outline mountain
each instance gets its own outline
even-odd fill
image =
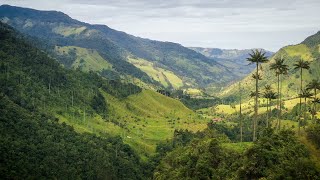
[[[248,65],[246,58],[248,58],[253,49],[246,49],[242,50],[234,49],[228,49],[210,48],[194,47],[190,47],[190,49],[191,49],[202,54],[211,59],[213,59],[219,63],[225,66],[235,74],[241,78],[242,78],[249,74],[255,67],[254,65]],[[274,54],[273,52],[265,50],[261,49],[266,52],[266,56],[270,57]]]
[[[261,69],[262,79],[259,83],[259,86],[262,87],[267,84],[271,85],[275,91],[277,82],[275,72],[270,70],[270,64],[274,62],[274,58],[281,56],[285,57],[285,62],[289,67],[288,74],[283,76],[282,81],[283,97],[288,98],[297,97],[300,87],[300,73],[298,70],[294,70],[293,64],[295,64],[297,60],[302,59],[310,62],[310,69],[303,72],[303,84],[305,85],[313,79],[319,79],[320,75],[320,34],[319,32],[307,38],[299,44],[286,46],[282,48],[271,57],[269,63],[262,64]],[[246,77],[240,81],[244,89],[244,93],[248,96],[245,98],[249,98],[249,92],[253,90],[254,86],[254,81],[251,74]],[[231,96],[235,97],[238,91],[238,82],[225,88],[221,95],[224,96]]]
[[[27,118],[35,119],[32,123],[42,120],[41,116],[48,116],[56,122],[58,127],[60,123],[66,125],[74,131],[80,134],[89,134],[108,138],[121,136],[122,140],[120,142],[130,146],[134,152],[138,152],[140,156],[144,157],[154,153],[157,144],[173,137],[174,129],[188,129],[192,131],[196,131],[205,128],[206,122],[200,117],[177,100],[163,95],[151,90],[145,90],[129,82],[124,82],[116,80],[112,80],[104,78],[91,71],[87,72],[65,68],[54,59],[49,57],[45,52],[32,45],[29,38],[23,36],[7,25],[0,23],[0,89],[1,97],[10,105],[1,108],[10,109],[11,107],[16,107],[22,111],[21,118],[26,114],[36,114]],[[13,123],[27,123],[23,118]],[[6,117],[1,117],[5,122],[10,124],[10,120]],[[21,129],[23,133],[27,129]],[[22,126],[26,128],[29,126]],[[0,126],[2,128],[6,126]]]
[[[223,85],[239,77],[226,67],[218,62],[179,44],[168,42],[163,42],[151,40],[133,36],[126,33],[114,30],[104,25],[93,25],[75,20],[61,12],[53,11],[41,11],[25,8],[16,7],[3,4],[0,8],[0,15],[1,21],[10,25],[25,34],[39,38],[40,41],[48,41],[46,48],[62,63],[67,67],[72,68],[79,68],[83,70],[91,70],[99,72],[103,76],[115,78],[135,79],[135,82],[141,81],[142,84],[152,84],[156,86],[160,85],[164,87],[177,89],[191,87],[205,87],[212,84],[218,84]],[[103,58],[107,63],[101,63]],[[102,65],[97,68],[97,64]]]
[[[47,54],[31,45],[16,31],[4,24],[0,23],[0,133],[1,166],[0,171],[3,179],[15,179],[52,178],[63,177],[73,179],[126,179],[130,178],[139,179],[143,178],[142,165],[138,156],[131,147],[123,143],[120,137],[107,133],[101,133],[97,136],[91,133],[78,133],[75,129],[77,123],[72,124],[63,118],[69,113],[73,114],[73,121],[86,126],[93,128],[93,121],[88,124],[91,116],[97,116],[104,117],[109,107],[99,89],[105,85],[109,92],[117,97],[122,96],[129,92],[128,85],[122,84],[122,88],[117,87],[122,83],[114,81],[115,86],[110,86],[103,80],[95,74],[66,70],[53,59],[48,57]]]

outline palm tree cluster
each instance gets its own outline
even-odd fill
[[[274,71],[277,78],[277,92],[274,92],[270,85],[266,85],[264,88],[263,97],[267,99],[267,113],[266,126],[269,127],[269,117],[271,110],[271,102],[273,99],[277,99],[277,118],[276,129],[280,129],[281,125],[282,103],[282,98],[281,94],[282,88],[282,76],[288,74],[289,66],[285,64],[286,59],[282,56],[274,57],[274,61],[270,65],[270,70]],[[294,65],[294,69],[300,70],[300,92],[297,96],[300,98],[299,109],[299,116],[298,120],[299,128],[299,135],[300,133],[301,120],[302,110],[301,108],[302,104],[302,99],[304,99],[305,103],[304,120],[306,120],[306,108],[307,99],[314,96],[313,102],[313,107],[310,111],[312,115],[313,122],[315,122],[315,116],[317,112],[317,104],[319,104],[320,100],[317,96],[317,90],[320,90],[320,80],[312,80],[303,90],[303,70],[308,70],[310,67],[310,63],[300,58]],[[258,108],[258,99],[260,95],[259,88],[259,82],[262,78],[262,76],[259,72],[259,65],[260,65],[269,61],[265,54],[262,50],[253,50],[249,55],[247,59],[250,63],[249,64],[256,64],[256,72],[252,74],[252,77],[255,81],[255,91],[250,92],[250,96],[254,98],[254,107],[253,130],[253,141],[255,141],[257,137],[257,130]],[[313,90],[314,94],[309,91]]]

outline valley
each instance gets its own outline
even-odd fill
[[[4,179],[286,179],[320,179],[320,100],[320,31],[297,44],[285,46],[275,53],[261,48],[243,49],[230,49],[191,47],[186,47],[178,43],[158,41],[131,35],[104,25],[91,24],[74,19],[61,11],[48,11],[5,5],[0,5],[0,152],[0,171]]]

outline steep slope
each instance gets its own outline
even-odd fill
[[[320,51],[319,47],[320,41],[319,34],[319,32],[309,37],[304,41],[300,44],[287,46],[282,48],[276,53],[271,57],[269,62],[261,66],[261,73],[263,79],[260,81],[259,86],[262,87],[267,84],[272,85],[273,88],[276,89],[276,81],[277,83],[275,72],[271,71],[269,66],[273,62],[275,57],[283,56],[286,60],[285,62],[289,67],[288,74],[283,76],[282,81],[282,95],[287,98],[297,97],[300,87],[300,71],[294,70],[293,64],[295,64],[297,60],[302,59],[310,62],[310,69],[303,72],[303,84],[305,85],[313,79],[319,79],[320,75]],[[246,98],[249,98],[249,92],[253,90],[254,86],[254,81],[250,74],[242,80],[240,82],[242,85],[244,93],[246,96]],[[231,96],[235,97],[238,92],[238,83],[235,83],[224,90],[221,94],[223,96]]]
[[[248,63],[246,60],[253,49],[246,49],[242,50],[234,49],[228,49],[210,48],[194,47],[190,47],[190,49],[194,50],[202,54],[211,59],[213,59],[225,66],[230,70],[241,78],[244,77],[250,73],[255,67],[254,65],[248,65]],[[265,51],[267,56],[269,57],[273,55],[274,53],[269,51],[263,50]]]
[[[96,73],[65,69],[57,62],[42,51],[32,46],[20,35],[6,25],[0,22],[0,92],[11,101],[29,112],[49,115],[60,123],[63,122],[73,127],[77,132],[95,134],[99,136],[105,137],[121,136],[124,142],[130,145],[142,156],[147,156],[154,152],[157,143],[169,139],[173,136],[174,129],[188,129],[196,131],[205,128],[206,124],[205,120],[197,116],[194,112],[187,108],[179,101],[162,95],[156,92],[149,90],[142,90],[141,88],[130,83],[125,83],[115,80],[108,80],[97,75]]]
[[[204,87],[212,83],[217,84],[224,84],[233,80],[237,77],[224,66],[213,60],[211,60],[201,54],[175,43],[155,41],[132,36],[123,32],[120,32],[103,25],[92,25],[75,20],[60,12],[52,11],[40,11],[24,8],[15,7],[4,5],[0,7],[0,15],[1,21],[7,23],[16,28],[20,31],[29,35],[37,37],[41,39],[50,40],[51,50],[58,46],[71,46],[95,50],[107,61],[112,65],[111,71],[119,73],[119,75],[129,75],[149,83],[153,82],[152,77],[156,81],[169,88],[178,88],[185,86]],[[161,73],[166,74],[164,71],[168,72],[176,78],[165,78],[164,81],[159,78],[155,78],[142,67],[131,63],[130,59],[152,62],[153,68],[157,68]],[[182,85],[176,85],[175,79],[182,79]],[[73,64],[75,57],[69,64]],[[68,60],[68,57],[63,58]],[[65,63],[65,61],[60,62]]]
[[[55,60],[49,58],[46,54],[30,45],[18,34],[8,26],[0,23],[0,141],[0,172],[3,179],[47,179],[58,179],[62,178],[77,179],[126,179],[130,178],[139,179],[144,177],[141,163],[138,155],[118,137],[105,133],[96,136],[91,134],[81,134],[76,132],[73,127],[65,124],[58,118],[58,114],[69,112],[81,113],[81,109],[85,110],[87,115],[102,114],[107,110],[107,105],[101,102],[98,91],[99,85],[104,84],[97,76],[63,69]],[[113,91],[122,92],[114,88],[110,87]]]

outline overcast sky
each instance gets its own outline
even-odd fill
[[[161,0],[63,0],[0,0],[0,4],[6,4],[32,8],[42,10],[56,10],[64,12],[73,18],[82,21],[95,24],[104,24],[114,29],[126,32],[133,35],[156,40],[177,42],[185,46],[213,47],[222,48],[235,48],[239,49],[252,48],[263,48],[274,51],[286,45],[298,43],[302,41],[308,36],[313,34],[320,30],[320,0],[238,0],[171,0],[169,1]]]

